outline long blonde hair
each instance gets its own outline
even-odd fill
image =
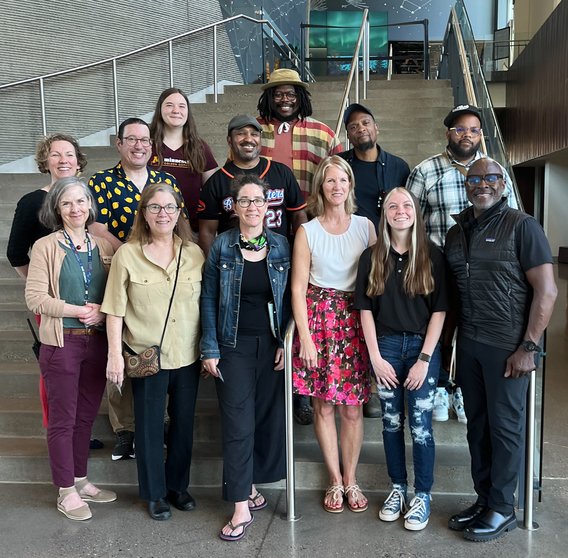
[[[415,219],[411,232],[408,254],[408,262],[404,276],[404,289],[407,295],[411,297],[430,294],[434,289],[434,281],[430,256],[429,242],[419,204],[413,193],[402,187],[397,187],[386,194],[382,207],[377,241],[372,250],[371,267],[366,294],[370,297],[384,294],[386,281],[393,270],[393,263],[390,257],[390,250],[392,245],[391,236],[391,229],[386,217],[386,209],[391,197],[396,193],[403,193],[411,200],[414,209]]]
[[[152,239],[151,234],[146,222],[143,212],[151,198],[158,192],[165,192],[172,195],[178,207],[183,208],[183,202],[180,194],[174,190],[172,186],[166,183],[156,183],[147,186],[143,189],[138,206],[138,210],[133,223],[127,242],[139,242],[142,244],[146,244],[150,243]],[[191,230],[187,218],[183,209],[178,213],[178,220],[173,232],[178,235],[183,241],[193,241]]]

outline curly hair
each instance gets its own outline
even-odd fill
[[[49,171],[47,163],[52,144],[56,141],[65,141],[71,144],[74,148],[80,173],[83,171],[87,164],[87,157],[81,150],[78,142],[74,137],[67,134],[59,133],[54,133],[43,137],[38,143],[36,147],[36,153],[35,158],[39,171],[45,174],[49,174]]]
[[[265,90],[260,97],[257,105],[257,109],[261,117],[267,121],[278,118],[278,114],[275,103],[273,99],[273,94],[276,87],[272,87]],[[301,119],[311,116],[313,112],[311,101],[311,94],[304,86],[293,85],[297,97],[299,110],[298,116]]]
[[[163,164],[163,143],[165,124],[162,115],[162,106],[167,97],[173,94],[179,94],[185,99],[187,106],[187,120],[183,127],[183,151],[185,159],[189,162],[192,172],[203,173],[205,169],[206,161],[204,149],[204,143],[197,131],[197,127],[191,111],[188,97],[181,89],[172,87],[165,90],[161,93],[158,99],[150,126],[150,134],[154,144],[159,161],[158,165],[160,169]]]

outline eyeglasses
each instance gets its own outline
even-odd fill
[[[476,127],[467,128],[465,127],[453,127],[449,129],[458,137],[462,137],[468,132],[470,133],[472,137],[478,137],[480,136],[482,132],[480,128]]]
[[[499,180],[504,178],[502,174],[490,173],[492,174],[480,175],[468,175],[465,182],[470,186],[475,187],[479,186],[482,181],[491,186],[495,185]]]
[[[176,205],[172,204],[168,204],[164,206],[157,204],[149,204],[144,208],[153,214],[159,214],[162,209],[168,214],[172,214],[176,213],[180,208]]]
[[[257,207],[263,207],[267,202],[268,201],[264,198],[256,198],[252,199],[244,198],[240,198],[236,200],[236,201],[239,206],[243,208],[248,208],[251,204],[252,203]]]
[[[291,101],[295,101],[297,98],[297,94],[294,92],[274,92],[273,95],[273,99],[277,101],[279,101],[285,98],[286,98]]]
[[[144,138],[138,138],[133,136],[130,136],[123,138],[123,142],[130,146],[134,146],[139,142],[142,146],[147,147],[151,145],[152,141],[151,139],[146,137]]]

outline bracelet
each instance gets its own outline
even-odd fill
[[[427,363],[430,363],[431,359],[431,355],[421,352],[418,357],[418,359]]]

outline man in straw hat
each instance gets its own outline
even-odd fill
[[[316,167],[324,157],[342,152],[343,148],[332,130],[325,124],[311,117],[313,111],[307,83],[302,82],[297,72],[290,69],[279,69],[272,72],[268,82],[262,86],[263,91],[257,106],[260,116],[257,121],[262,125],[262,144],[261,155],[287,165],[293,172],[305,197],[311,192],[311,183]]]

